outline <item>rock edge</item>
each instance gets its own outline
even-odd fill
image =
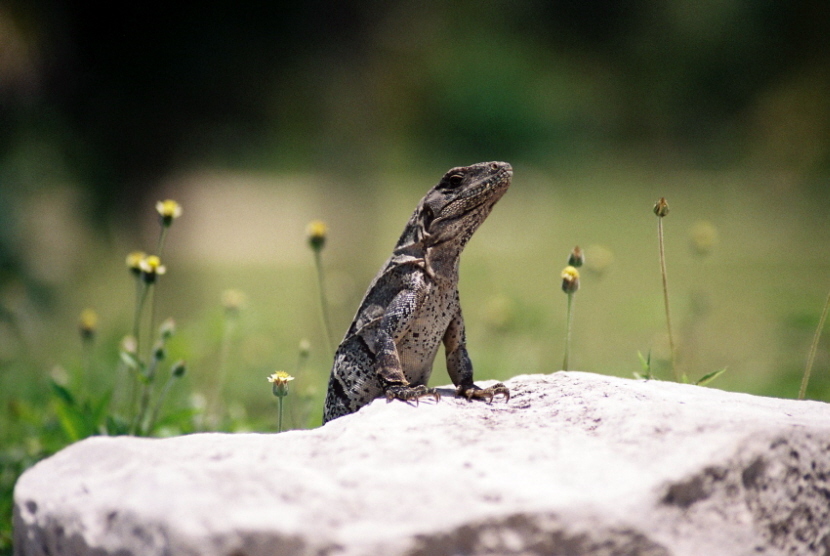
[[[639,381],[575,372],[519,376],[507,382],[513,394],[510,403],[469,403],[447,395],[438,403],[421,402],[420,407],[382,400],[318,429],[275,434],[200,434],[168,439],[94,437],[74,444],[24,473],[15,488],[15,554],[20,556],[61,555],[149,555],[440,554],[669,555],[830,554],[830,405],[818,402],[772,399],[659,381]]]

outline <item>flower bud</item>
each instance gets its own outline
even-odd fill
[[[171,369],[171,375],[175,378],[180,378],[185,375],[186,369],[186,363],[182,360],[180,360],[175,363]]]
[[[164,360],[166,356],[166,350],[163,343],[160,341],[154,345],[153,350],[153,356],[155,360],[160,361]]]
[[[87,308],[81,312],[79,320],[79,330],[82,340],[87,341],[92,340],[94,337],[96,332],[98,320],[98,315],[94,310]]]
[[[137,341],[135,337],[131,335],[126,335],[122,340],[120,346],[121,351],[130,354],[137,354],[138,345]]]
[[[601,245],[591,245],[587,250],[590,255],[586,262],[586,268],[591,272],[598,276],[603,276],[610,268],[613,263],[614,256],[610,249]]]
[[[580,267],[584,264],[585,260],[584,252],[579,246],[575,246],[570,255],[568,259],[568,265],[576,268]]]
[[[244,293],[238,290],[232,289],[227,289],[222,294],[222,305],[227,315],[232,316],[236,316],[245,305],[246,301],[246,297]]]
[[[691,239],[691,246],[694,252],[698,255],[704,256],[709,254],[716,246],[718,242],[718,232],[714,225],[706,221],[700,221],[693,226],[690,233]]]
[[[172,318],[168,318],[163,321],[159,327],[159,334],[162,340],[167,340],[175,334],[176,327],[175,322]]]
[[[655,204],[653,210],[656,215],[661,218],[666,216],[669,212],[669,206],[665,198],[661,197]]]
[[[299,356],[304,359],[310,355],[311,345],[308,339],[305,338],[300,341],[299,346]]]
[[[561,272],[562,284],[562,290],[567,294],[572,294],[579,290],[579,271],[573,266],[568,266]]]
[[[327,229],[326,224],[320,220],[315,220],[309,223],[306,230],[309,244],[314,251],[320,251],[325,245]]]

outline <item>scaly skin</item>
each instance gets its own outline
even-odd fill
[[[490,401],[498,394],[509,400],[509,390],[501,383],[485,389],[474,386],[472,365],[466,349],[465,328],[458,295],[458,274],[460,254],[468,241],[509,187],[513,168],[505,162],[488,162],[451,169],[423,198],[409,220],[391,256],[371,283],[351,325],[335,354],[324,410],[324,422],[356,411],[378,397],[411,401],[426,396],[440,399],[438,392],[426,386],[440,342],[445,348],[447,369],[460,397]]]

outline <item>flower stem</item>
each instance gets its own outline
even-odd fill
[[[214,385],[213,394],[207,405],[205,413],[208,419],[213,422],[213,426],[217,428],[222,424],[223,405],[223,394],[234,331],[236,327],[236,318],[225,314],[223,330],[220,346],[216,384]]]
[[[164,401],[176,377],[170,376],[166,382],[154,406],[147,428],[148,435],[154,428]]]
[[[156,306],[155,300],[156,296],[156,287],[152,284],[148,286],[148,290],[153,290],[149,292],[150,300],[150,311],[148,331],[148,336],[147,336],[150,349],[148,353],[148,360],[153,357],[153,338],[155,330]]]
[[[812,368],[816,354],[821,333],[828,314],[828,309],[830,309],[830,294],[828,294],[813,340],[810,350],[807,363],[800,387],[798,399],[804,399]]]
[[[573,314],[573,293],[569,292],[567,295],[567,305],[566,336],[564,357],[563,366],[563,370],[569,370],[569,350],[571,337],[571,333]]]
[[[278,398],[278,432],[282,432],[283,416],[283,397],[285,396],[282,396]]]
[[[671,320],[668,288],[666,267],[662,218],[658,218],[658,231],[659,249],[662,279],[663,292],[669,342],[672,371],[675,380],[679,382],[679,377],[676,364],[675,346],[673,336]]]
[[[304,370],[308,360],[310,353],[309,348],[307,343],[304,339],[300,345],[295,372],[295,375],[300,376]]]
[[[133,325],[133,336],[137,344],[136,352],[140,353],[138,346],[140,341],[140,326],[144,303],[145,303],[148,291],[148,287],[140,278],[136,280],[136,301]]]
[[[314,255],[318,281],[318,288],[320,301],[321,319],[325,337],[327,350],[329,353],[333,353],[333,343],[330,323],[328,314],[329,314],[327,301],[325,293],[323,271],[321,253],[321,249],[314,249]]]
[[[143,435],[150,431],[143,430],[142,424],[144,424],[149,406],[156,369],[158,363],[158,359],[153,357],[146,374],[143,378],[144,382],[142,386],[142,390],[139,410],[133,423],[132,430],[132,435]]]
[[[92,378],[92,365],[94,346],[94,341],[91,337],[82,341],[82,365],[81,388],[86,389],[90,387]]]
[[[167,233],[168,226],[162,225],[157,246],[156,253],[158,257],[161,257]]]
[[[141,356],[140,331],[143,309],[148,294],[149,286],[140,277],[136,279],[136,302],[134,319],[133,324],[133,337],[135,340],[135,357],[140,360]],[[142,370],[138,368],[132,368],[133,380],[130,382],[127,411],[136,418],[138,417],[136,405]],[[134,425],[131,429],[131,433],[135,434]]]
[[[134,418],[137,413],[137,401],[138,393],[141,381],[140,376],[141,370],[130,368],[127,373],[132,373],[132,379],[134,380],[129,381],[129,389],[127,411],[129,416]]]

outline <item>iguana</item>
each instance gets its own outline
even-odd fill
[[[325,403],[323,422],[354,412],[378,397],[411,401],[428,395],[440,400],[439,392],[427,386],[440,342],[444,343],[447,369],[460,397],[491,401],[498,394],[509,400],[509,390],[501,383],[483,389],[474,385],[472,364],[467,353],[464,322],[459,302],[458,285],[459,257],[465,245],[509,187],[513,173],[511,165],[504,162],[487,162],[450,169],[435,187],[430,189],[412,214],[390,257],[371,283],[343,340],[336,351]]]

